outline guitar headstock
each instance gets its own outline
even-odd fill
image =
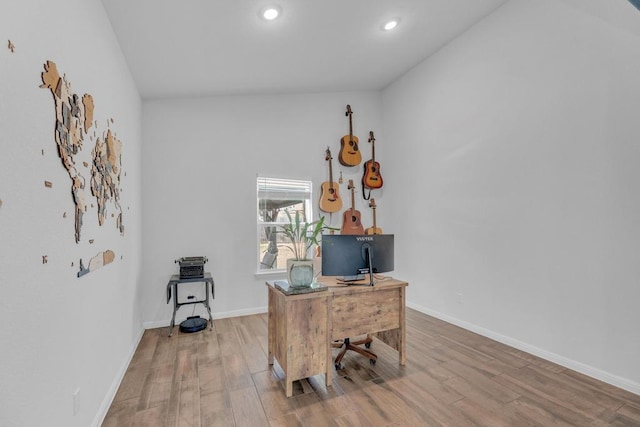
[[[375,141],[374,132],[372,131],[369,132],[369,137],[368,142],[373,142]]]
[[[346,107],[346,111],[345,116],[349,116],[352,115],[352,111],[350,106],[349,103]]]
[[[373,198],[370,199],[369,207],[373,209],[376,209],[377,205],[376,207],[375,199]]]
[[[350,190],[354,188],[355,188],[354,185],[353,181],[351,178],[348,183],[348,189]]]
[[[329,147],[327,147],[326,151],[326,155],[325,160],[328,161],[332,159],[332,157],[331,152]]]

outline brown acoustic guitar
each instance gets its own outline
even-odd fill
[[[352,111],[350,105],[347,105],[347,109],[346,114],[349,118],[349,134],[342,137],[341,140],[341,148],[339,154],[339,160],[342,165],[347,166],[356,166],[360,164],[362,160],[361,154],[358,145],[358,138],[353,135],[352,118]]]
[[[376,218],[376,206],[375,199],[371,198],[369,205],[372,210],[373,218],[373,226],[368,228],[365,230],[365,234],[370,235],[376,235],[381,234],[383,233],[381,228],[377,227]]]
[[[355,201],[353,180],[349,180],[348,188],[351,192],[351,208],[347,210],[343,213],[343,220],[341,230],[341,234],[348,235],[360,235],[364,234],[364,230],[361,221],[361,213],[355,209]]]
[[[332,156],[329,147],[327,147],[325,159],[329,164],[329,181],[321,184],[321,194],[319,202],[319,206],[320,210],[330,213],[336,212],[341,210],[343,205],[342,203],[342,199],[339,194],[339,188],[337,183],[333,182],[332,167]]]
[[[372,143],[372,158],[364,163],[364,172],[363,176],[362,181],[364,187],[370,189],[380,189],[383,185],[383,181],[382,177],[380,173],[380,164],[375,159],[375,139],[373,131],[370,131],[368,142]]]

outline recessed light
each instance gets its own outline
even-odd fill
[[[383,29],[387,31],[391,30],[395,28],[396,28],[399,23],[399,18],[394,18],[383,25]]]
[[[272,6],[268,6],[261,9],[260,16],[264,19],[270,21],[277,19],[281,14],[281,9],[279,6],[273,5]]]

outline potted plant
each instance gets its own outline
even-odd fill
[[[324,230],[335,228],[324,225],[324,217],[312,222],[303,222],[300,217],[300,213],[297,210],[294,217],[287,211],[285,211],[289,221],[287,224],[281,225],[278,232],[285,235],[287,239],[291,242],[291,246],[286,246],[293,252],[293,258],[287,259],[287,276],[290,286],[295,287],[309,287],[313,281],[313,261],[307,255],[312,245],[319,245],[318,238]]]

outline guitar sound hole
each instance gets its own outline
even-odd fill
[[[329,194],[334,194],[335,190],[331,188],[328,190]]]
[[[354,222],[354,224],[357,220],[356,216],[352,216],[352,222]]]

